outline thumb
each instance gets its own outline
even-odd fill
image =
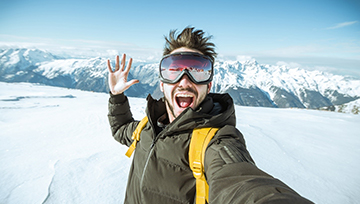
[[[138,81],[140,80],[135,79],[133,79],[128,82],[130,85],[130,86],[135,84],[140,82]]]
[[[134,79],[131,80],[126,83],[126,87],[128,88],[133,85],[140,82],[138,81],[140,80]]]

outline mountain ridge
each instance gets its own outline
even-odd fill
[[[252,59],[243,62],[218,60],[214,65],[214,75],[212,92],[221,93],[229,93],[237,105],[284,108],[304,108],[315,109],[341,105],[360,99],[360,80],[319,71],[310,71],[298,68],[291,68],[281,65],[259,64],[256,60]],[[46,50],[21,48],[23,49],[10,49],[0,50],[0,81],[9,82],[29,82],[99,92],[108,92],[106,59],[100,57],[80,59],[54,55]],[[131,87],[126,92],[127,96],[138,97],[145,97],[150,93],[156,98],[162,97],[159,87],[158,68],[158,63],[149,63],[139,62],[134,64],[128,78],[140,79],[140,83]]]

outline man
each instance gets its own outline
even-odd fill
[[[141,133],[141,138],[137,145],[129,175],[125,203],[137,204],[158,203],[194,203],[196,193],[195,184],[195,179],[189,165],[188,157],[189,145],[194,128],[207,127],[213,127],[220,128],[208,145],[205,155],[204,167],[207,182],[209,186],[209,203],[311,203],[283,183],[258,169],[246,148],[243,136],[236,128],[234,104],[229,94],[219,94],[209,93],[212,85],[213,65],[216,55],[213,43],[209,42],[210,37],[204,37],[203,31],[188,27],[176,36],[176,31],[171,31],[166,41],[163,58],[160,63],[159,69],[161,82],[159,87],[165,96],[160,100],[155,100],[149,95],[146,113],[149,121]],[[118,55],[116,59],[115,70],[111,68],[110,62],[108,59],[110,96],[109,103],[109,120],[114,138],[121,143],[130,146],[132,142],[131,136],[139,122],[134,120],[130,111],[128,100],[124,93],[130,86],[137,84],[138,80],[126,81],[133,60],[131,58],[125,68],[125,54],[123,56],[120,64]]]

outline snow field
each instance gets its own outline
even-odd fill
[[[96,93],[23,83],[14,84],[0,83],[0,203],[123,203],[128,173],[131,162],[125,155],[127,148],[119,144],[112,138],[107,118],[107,106],[108,94]],[[356,203],[360,198],[360,178],[359,169],[360,143],[359,132],[360,116],[358,115],[299,109],[285,109],[244,107],[236,106],[237,126],[244,135],[249,151],[258,166],[266,172],[283,181],[305,197],[317,203]],[[144,115],[146,99],[130,98],[130,105],[135,119],[141,119]]]

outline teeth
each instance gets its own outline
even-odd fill
[[[192,95],[184,94],[178,94],[177,97],[194,97]]]

